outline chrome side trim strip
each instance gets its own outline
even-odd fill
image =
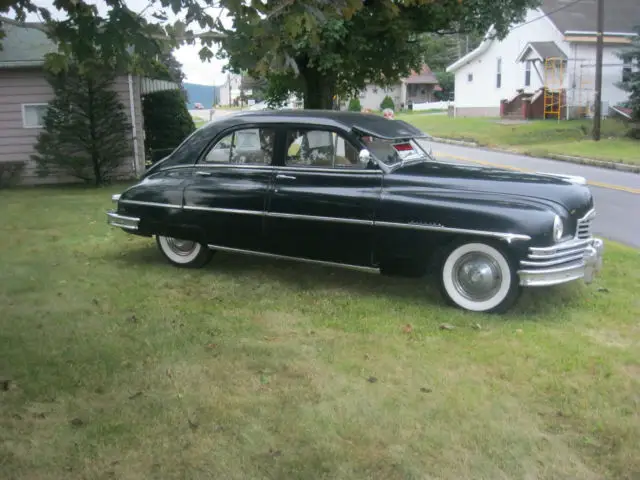
[[[183,210],[198,211],[203,211],[219,213],[227,213],[245,215],[254,215],[261,216],[266,213],[263,211],[237,209],[225,208],[205,207],[201,206],[189,205],[185,205]]]
[[[315,216],[296,214],[292,214],[273,212],[268,212],[266,217],[270,217],[286,219],[296,219],[329,222],[364,225],[370,226],[374,226],[374,221],[370,220],[366,220],[349,218],[342,218],[319,216]]]
[[[125,199],[123,200],[119,200],[120,203],[138,205],[147,206],[151,206],[165,208],[174,208],[181,209],[183,205],[169,204],[162,203],[156,202],[152,202],[133,200]]]
[[[451,227],[447,227],[439,225],[435,225],[411,223],[402,223],[379,221],[375,221],[373,225],[378,226],[419,230],[434,231],[439,231],[451,233],[457,233],[473,235],[487,236],[505,240],[509,243],[515,240],[520,240],[524,241],[531,240],[530,236],[522,234],[518,234],[503,232],[496,232],[476,230]]]
[[[550,260],[560,258],[565,258],[572,255],[577,254],[583,254],[585,249],[584,247],[572,248],[574,249],[564,250],[556,253],[546,254],[529,254],[528,257],[531,260]]]
[[[245,254],[250,255],[276,259],[283,260],[288,260],[325,266],[344,268],[362,271],[369,273],[379,273],[379,269],[373,267],[369,267],[325,261],[310,259],[302,257],[297,257],[273,254],[264,252],[249,250],[235,248],[212,244],[207,247],[213,250],[218,250],[233,253]]]
[[[203,168],[220,169],[224,168],[228,169],[257,170],[273,171],[278,170],[305,172],[310,173],[314,172],[327,173],[356,173],[361,174],[366,173],[378,176],[382,175],[382,170],[375,170],[359,168],[351,168],[347,167],[341,168],[330,168],[307,166],[287,166],[247,164],[203,163],[196,163],[196,164],[185,166],[180,165],[166,168],[167,170],[177,168]]]

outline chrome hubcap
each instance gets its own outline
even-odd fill
[[[490,256],[479,252],[472,252],[464,255],[457,260],[453,268],[453,282],[456,289],[461,295],[470,300],[478,302],[487,300],[493,297],[498,291],[502,282],[502,277],[500,268],[496,261]]]
[[[167,244],[171,250],[173,252],[178,255],[185,256],[192,254],[197,247],[197,243],[192,241],[177,239],[169,237],[166,237]]]

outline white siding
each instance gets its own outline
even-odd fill
[[[75,179],[63,176],[57,176],[40,178],[35,173],[35,163],[30,159],[30,155],[35,153],[34,148],[40,128],[24,128],[22,116],[22,105],[32,103],[48,103],[53,97],[52,89],[45,79],[41,70],[35,69],[27,70],[0,70],[0,162],[9,161],[25,161],[22,183],[28,184],[77,181]],[[139,80],[134,82],[135,115],[137,120],[139,153],[141,164],[137,171],[142,174],[143,157],[144,153],[142,129],[142,112],[139,91]],[[118,93],[130,121],[130,115],[129,86],[127,76],[117,78],[114,88]],[[124,177],[130,177],[134,171],[133,162],[133,156],[125,161],[118,173]]]
[[[592,105],[595,93],[595,66],[596,48],[595,44],[572,44],[573,51],[569,64],[572,87],[569,92],[569,102],[575,105]],[[603,52],[602,91],[602,101],[610,106],[623,102],[628,98],[628,93],[619,88],[616,84],[622,80],[622,60],[615,55],[623,47],[615,45],[605,45]],[[607,113],[605,108],[602,113]]]
[[[532,68],[530,87],[525,87],[525,63],[516,63],[516,59],[529,42],[536,41],[554,41],[565,53],[569,57],[569,45],[564,41],[563,36],[551,23],[547,18],[535,19],[543,15],[537,10],[530,10],[521,26],[515,28],[501,41],[494,41],[485,52],[455,72],[455,107],[460,108],[494,109],[498,115],[501,100],[510,98],[515,95],[517,89],[523,88],[527,91],[533,91],[542,86],[540,79],[536,71]],[[502,58],[502,81],[499,89],[496,84],[497,58]],[[468,78],[469,73],[473,75],[473,80],[469,83]],[[538,67],[541,75],[544,73],[541,67]]]

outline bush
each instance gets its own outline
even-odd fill
[[[110,182],[116,171],[132,153],[131,130],[125,108],[114,89],[115,81],[115,71],[97,64],[87,64],[82,67],[72,64],[68,69],[56,74],[48,73],[47,78],[54,92],[54,98],[50,103],[44,118],[44,128],[39,134],[35,149],[37,153],[30,156],[36,162],[38,175],[45,176],[65,173],[95,185],[102,185]]]
[[[11,161],[7,162],[0,162],[0,188],[8,187],[17,183],[20,179],[20,175],[24,169],[25,163],[21,161]]]
[[[380,105],[381,110],[387,109],[395,110],[395,106],[393,101],[390,96],[386,95]]]
[[[175,90],[150,93],[144,96],[142,104],[145,129],[145,149],[147,159],[153,163],[169,154],[189,135],[196,129],[195,124],[187,108],[183,92]]]
[[[348,106],[348,110],[354,112],[361,112],[362,109],[360,101],[358,98],[352,98],[349,102]]]

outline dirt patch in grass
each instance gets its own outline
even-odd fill
[[[640,399],[638,395],[638,292],[640,260],[636,251],[608,242],[605,270],[594,286],[572,285],[526,292],[517,308],[507,316],[474,315],[445,307],[431,280],[390,278],[350,271],[231,255],[218,255],[209,267],[196,271],[176,269],[164,262],[149,239],[132,237],[106,226],[103,217],[115,188],[95,190],[33,189],[1,192],[0,233],[0,375],[11,379],[11,388],[0,392],[0,457],[3,478],[146,478],[381,478],[492,478],[633,478],[640,469],[636,446],[640,443]],[[455,326],[454,330],[440,330],[442,322]]]

